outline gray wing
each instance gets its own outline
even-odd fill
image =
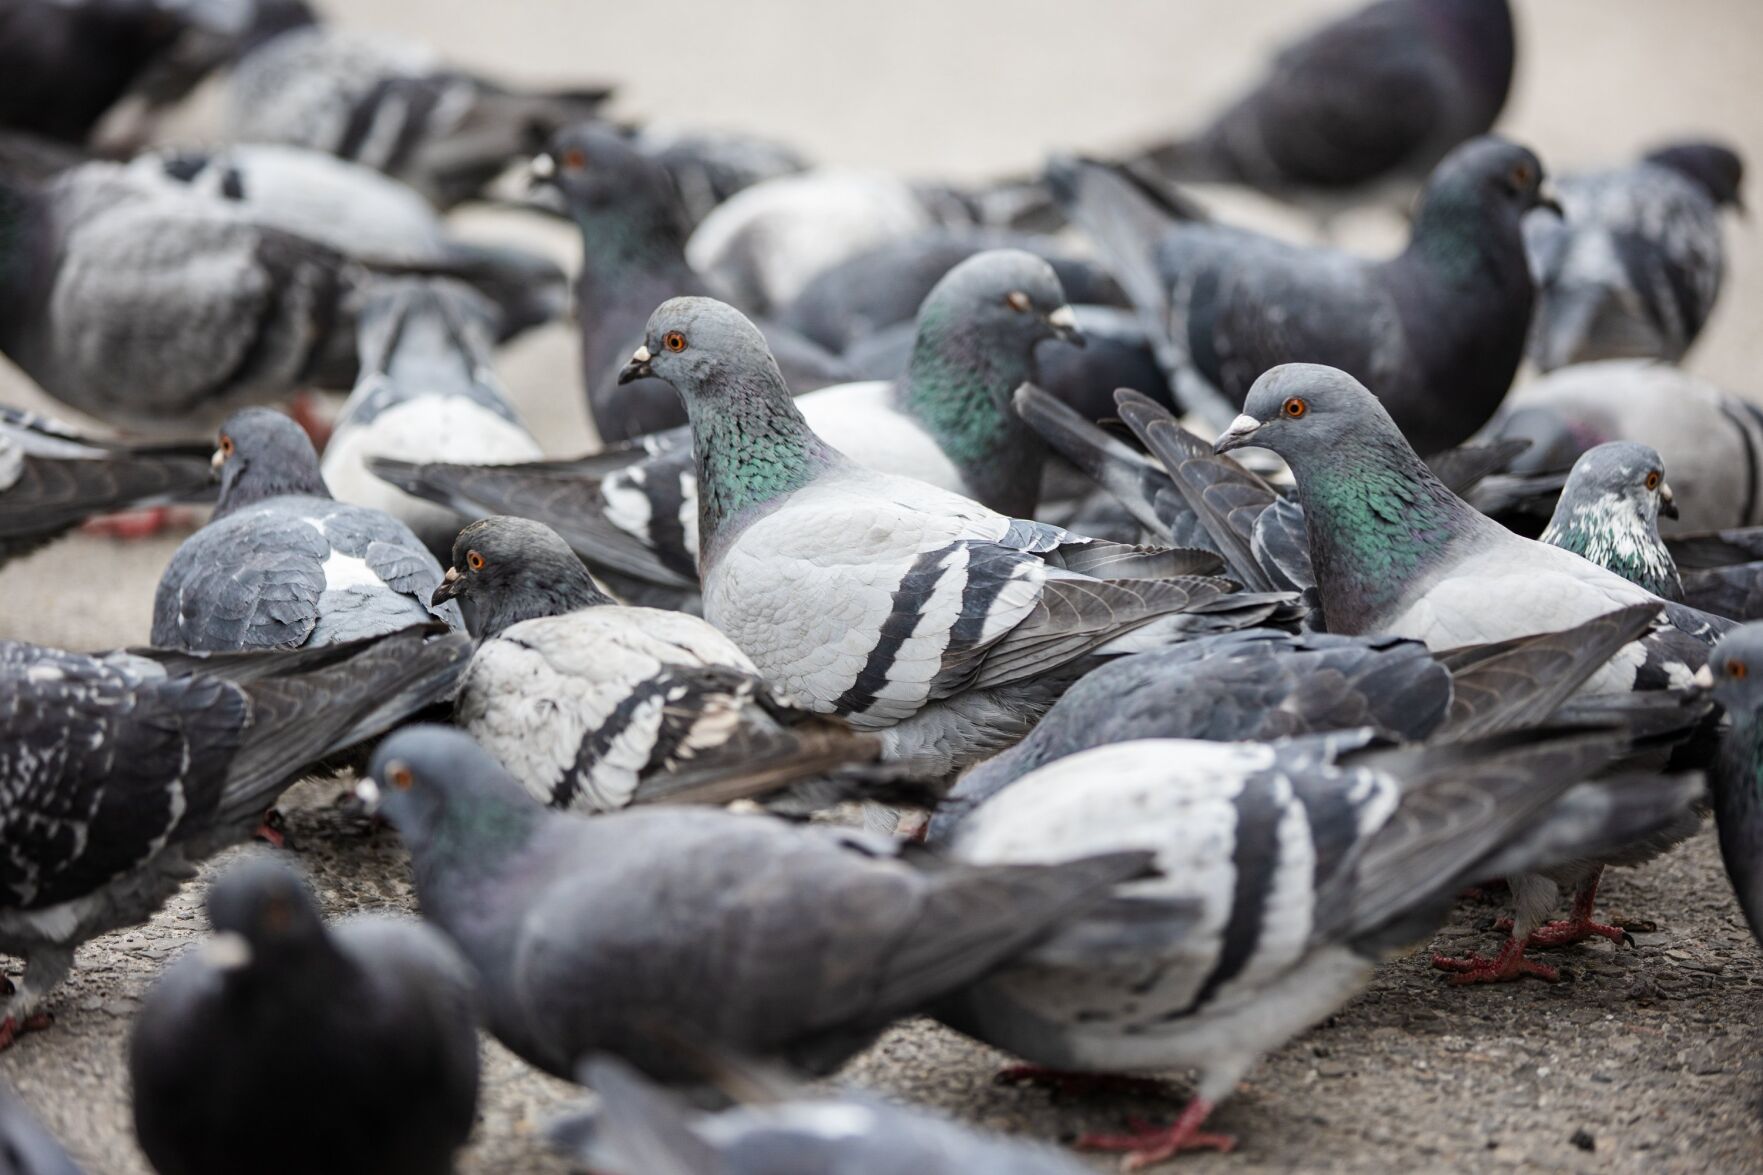
[[[319,618],[312,639],[325,643],[377,635],[437,618],[455,630],[464,628],[456,603],[449,601],[437,607],[430,602],[442,578],[442,570],[432,554],[403,523],[379,511],[338,503],[327,505],[318,521],[334,555],[326,560],[326,588],[319,601]],[[337,556],[359,560],[377,584],[338,566]]]
[[[82,1170],[49,1131],[36,1121],[22,1101],[8,1088],[0,1085],[0,1156],[4,1156],[7,1175],[83,1175]]]
[[[1747,563],[1682,572],[1683,603],[1706,612],[1738,621],[1763,620],[1763,563]]]
[[[297,647],[311,639],[320,619],[319,599],[326,589],[325,564],[332,546],[307,520],[296,514],[254,508],[210,523],[179,546],[162,576],[155,595],[151,642],[158,647],[214,651]]]

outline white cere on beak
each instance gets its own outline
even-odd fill
[[[365,777],[356,782],[355,793],[358,799],[371,811],[377,808],[381,794],[380,789],[376,781],[370,777]]]
[[[1222,436],[1236,439],[1251,435],[1261,427],[1261,422],[1247,414],[1239,414],[1230,424]]]
[[[1062,305],[1047,315],[1047,322],[1055,327],[1067,329],[1074,329],[1078,326],[1074,311],[1070,305]]]
[[[632,361],[638,363],[645,363],[651,360],[652,356],[645,344],[639,347],[633,354]]]
[[[455,567],[449,566],[444,573],[443,579],[445,583],[455,583],[460,577],[460,571]]]
[[[535,177],[542,179],[548,179],[556,174],[556,162],[549,153],[542,153],[535,156],[529,164],[529,171]]]
[[[1693,684],[1703,689],[1711,689],[1714,683],[1711,667],[1705,663],[1690,677]]]
[[[225,451],[217,448],[211,456],[211,469],[216,472],[220,471],[224,465],[227,459]]]
[[[218,970],[229,971],[242,969],[252,963],[253,953],[249,940],[235,932],[221,932],[206,940],[199,948],[201,959],[209,966]]]

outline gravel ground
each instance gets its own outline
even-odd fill
[[[1329,1022],[1257,1065],[1215,1122],[1243,1139],[1235,1155],[1183,1158],[1188,1170],[1495,1168],[1736,1171],[1763,1169],[1763,967],[1738,915],[1709,835],[1657,862],[1608,880],[1605,907],[1616,918],[1658,924],[1624,949],[1603,942],[1545,954],[1565,966],[1563,983],[1451,989],[1420,955],[1386,966],[1372,989]],[[625,82],[626,111],[755,129],[799,143],[822,159],[965,177],[1030,166],[1050,146],[1124,143],[1184,121],[1230,92],[1285,32],[1351,2],[1320,0],[1260,4],[1110,0],[1084,7],[990,0],[835,7],[803,0],[737,6],[690,0],[666,8],[513,0],[493,5],[466,0],[340,0],[330,6],[356,23],[418,32],[457,57],[524,77],[605,77]],[[1622,158],[1665,135],[1698,129],[1731,137],[1752,160],[1763,159],[1763,116],[1754,97],[1754,65],[1763,42],[1763,6],[1747,0],[1518,0],[1525,62],[1506,128],[1560,169]],[[0,1055],[1,1072],[95,1172],[144,1172],[129,1132],[123,1054],[128,1023],[150,979],[201,930],[200,883],[189,887],[150,924],[90,943],[57,1001],[58,1024]],[[1055,1140],[1171,1110],[1153,1100],[1060,1097],[991,1082],[1001,1057],[931,1025],[901,1025],[845,1073],[847,1080],[998,1128]],[[141,642],[147,633],[153,584],[179,536],[125,546],[79,536],[8,567],[0,635],[84,649]],[[409,876],[393,835],[367,833],[332,806],[343,782],[302,784],[285,801],[298,855],[331,912],[410,908]],[[533,1134],[546,1117],[582,1096],[488,1044],[483,1118],[462,1166],[466,1172],[560,1172]],[[566,453],[589,442],[567,331],[551,328],[504,353],[503,376],[549,448]],[[1691,367],[1738,390],[1755,392],[1763,339],[1753,325],[1763,301],[1763,258],[1754,229],[1737,222],[1727,294]],[[466,214],[467,232],[537,242],[570,258],[569,234],[501,216]],[[1491,945],[1494,908],[1464,904],[1434,947],[1454,951]],[[1229,200],[1228,214],[1302,231],[1291,216],[1251,200]],[[0,401],[48,406],[0,362]],[[1354,223],[1349,239],[1370,246],[1398,236],[1390,222]],[[291,1112],[269,1111],[265,1131],[305,1128]]]

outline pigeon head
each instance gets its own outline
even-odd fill
[[[487,865],[486,854],[497,848],[514,848],[524,843],[545,812],[500,763],[467,734],[457,728],[416,723],[396,731],[377,747],[367,776],[357,784],[357,796],[391,823],[418,861],[469,860]]]
[[[1427,181],[1415,217],[1412,247],[1453,259],[1477,260],[1490,250],[1506,246],[1522,262],[1522,224],[1525,214],[1540,207],[1561,215],[1561,205],[1544,189],[1545,171],[1538,157],[1531,150],[1496,135],[1473,138],[1455,148],[1438,164]]]
[[[1675,518],[1678,512],[1657,450],[1635,442],[1612,442],[1593,447],[1580,456],[1574,465],[1541,541],[1573,552],[1666,599],[1681,600],[1683,591],[1675,563],[1657,531],[1659,513]]]
[[[267,408],[255,407],[236,412],[222,425],[212,462],[220,487],[214,518],[274,497],[293,495],[331,497],[321,475],[318,457],[307,434],[288,416]]]
[[[1736,719],[1763,717],[1763,622],[1751,622],[1730,630],[1711,650],[1707,664],[1697,676],[1703,686],[1711,686],[1715,700]]]
[[[453,599],[470,605],[474,635],[487,639],[522,621],[615,602],[595,584],[579,557],[554,530],[538,522],[499,515],[474,522],[460,532],[453,545],[451,563],[430,602],[436,606]]]
[[[1673,494],[1665,479],[1663,459],[1655,448],[1636,442],[1610,442],[1593,447],[1578,458],[1561,493],[1557,514],[1563,508],[1585,508],[1604,498],[1614,498],[1648,525],[1655,525],[1658,517],[1677,518],[1678,513]]]
[[[530,183],[536,188],[549,187],[560,193],[572,216],[590,232],[589,248],[620,243],[609,238],[624,232],[658,231],[683,243],[686,231],[683,213],[667,171],[616,130],[602,123],[586,122],[563,128],[552,137],[546,151],[534,157],[529,168]]]
[[[1648,153],[1644,158],[1645,162],[1668,168],[1692,180],[1704,189],[1717,206],[1731,205],[1742,210],[1744,206],[1741,195],[1744,167],[1741,157],[1731,148],[1715,142],[1692,141],[1671,144]]]
[[[248,856],[216,878],[205,900],[213,936],[202,948],[203,958],[221,972],[238,973],[260,966],[274,972],[280,963],[307,954],[327,939],[324,924],[308,887],[296,871],[267,854]]]
[[[1262,447],[1276,452],[1296,468],[1307,456],[1325,456],[1347,446],[1366,441],[1392,442],[1405,447],[1401,434],[1378,399],[1359,381],[1344,371],[1323,365],[1294,363],[1277,366],[1262,374],[1250,388],[1242,412],[1218,438],[1213,448],[1220,453],[1243,447]]]
[[[677,297],[664,302],[651,314],[645,329],[645,341],[617,377],[620,384],[647,377],[658,378],[674,386],[691,409],[696,401],[750,385],[754,377],[785,388],[783,378],[764,336],[752,322],[732,306],[707,297]]]
[[[920,339],[929,334],[984,338],[989,344],[1030,356],[1036,344],[1046,339],[1056,339],[1082,347],[1084,341],[1055,270],[1045,259],[1019,249],[996,249],[979,252],[951,268],[935,285],[922,303],[917,320]]]

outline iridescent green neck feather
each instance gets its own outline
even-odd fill
[[[1578,507],[1561,507],[1541,536],[1543,542],[1573,552],[1664,599],[1682,601],[1683,589],[1674,561],[1655,530],[1633,516],[1633,506],[1614,496],[1609,496]]]
[[[719,383],[685,399],[696,452],[700,522],[701,563],[708,565],[722,546],[750,522],[836,464],[841,457],[810,430],[773,367],[771,380],[760,386],[762,375]]]

